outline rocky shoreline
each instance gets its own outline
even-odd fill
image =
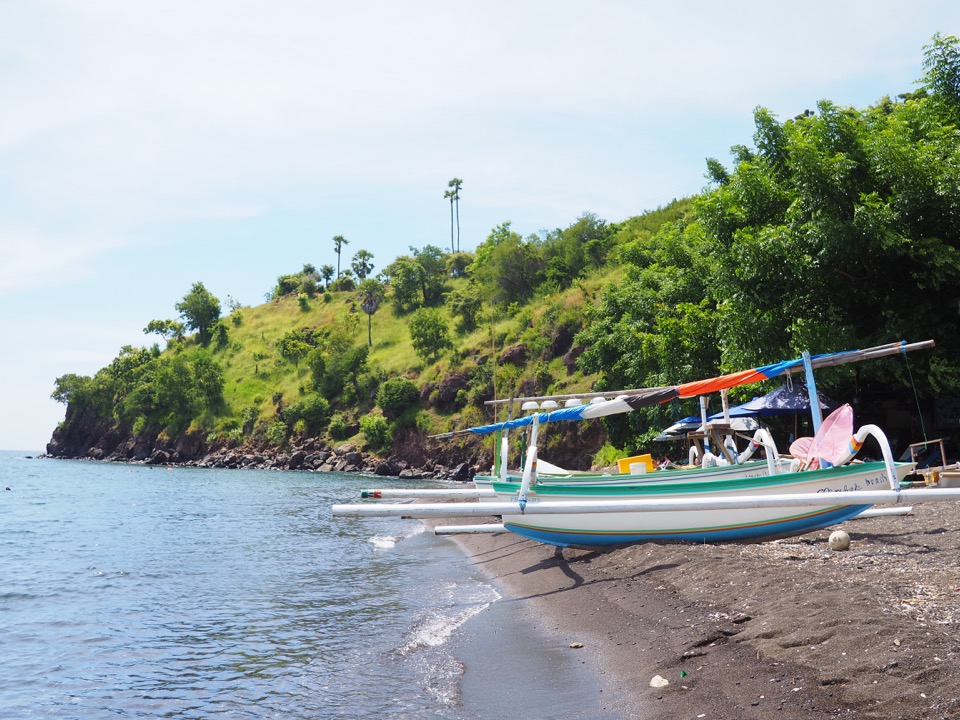
[[[425,479],[468,483],[479,470],[474,464],[463,462],[450,466],[428,459],[417,466],[395,455],[384,458],[372,454],[359,452],[357,446],[348,442],[332,447],[314,438],[308,438],[282,451],[271,447],[260,448],[228,443],[208,447],[196,436],[187,435],[175,441],[149,443],[141,440],[130,439],[115,445],[109,452],[99,443],[81,452],[70,452],[55,438],[48,444],[45,457],[153,465],[211,468],[357,473],[414,480]]]

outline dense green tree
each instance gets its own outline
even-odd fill
[[[329,417],[329,402],[322,396],[315,394],[300,399],[284,409],[283,414],[284,421],[291,427],[302,421],[308,435],[316,435],[321,432]]]
[[[328,264],[326,264],[320,267],[320,275],[323,279],[325,288],[329,287],[330,284],[334,277],[335,270],[333,266]]]
[[[725,363],[742,366],[779,357],[789,357],[806,348],[840,348],[883,343],[890,338],[936,338],[941,348],[953,346],[958,317],[941,309],[960,305],[960,164],[960,145],[954,133],[936,121],[938,106],[933,96],[895,104],[886,101],[862,112],[821,101],[817,113],[778,123],[768,111],[757,110],[757,153],[737,163],[729,182],[697,200],[697,210],[707,234],[714,238],[711,288],[716,299]],[[865,377],[882,371],[880,363],[856,371]],[[943,384],[934,373],[930,382]]]
[[[470,332],[476,329],[478,316],[482,308],[483,298],[481,290],[476,284],[469,284],[465,287],[448,292],[446,299],[446,306],[457,319],[459,332]]]
[[[302,329],[286,332],[277,342],[276,347],[279,354],[286,360],[298,366],[300,360],[308,355],[316,344],[308,333]]]
[[[421,290],[423,283],[422,277],[425,271],[420,264],[410,256],[405,255],[399,257],[384,270],[384,275],[388,280],[392,293],[395,311],[399,313],[407,312],[422,305],[422,299]]]
[[[367,345],[349,348],[339,352],[330,353],[325,359],[325,369],[317,389],[327,399],[333,401],[344,391],[345,386],[349,383],[356,389],[359,383],[359,376],[365,370],[369,351]]]
[[[65,423],[90,415],[110,419],[116,394],[114,386],[107,374],[102,370],[92,377],[69,373],[55,379],[55,389],[51,396],[56,402],[66,404]]]
[[[432,306],[439,302],[442,297],[447,276],[447,256],[438,248],[430,244],[421,249],[410,247],[412,255],[400,256],[384,270],[383,274],[391,288],[396,312],[401,313],[407,312],[422,306]]]
[[[171,319],[164,320],[151,320],[143,330],[144,334],[148,334],[155,333],[168,340],[174,339],[177,340],[182,340],[185,333],[185,328],[184,324]]]
[[[360,428],[368,444],[373,451],[380,452],[388,448],[392,441],[392,429],[388,421],[382,415],[370,413],[360,418]]]
[[[955,36],[943,36],[938,33],[933,36],[930,44],[924,46],[924,56],[923,67],[925,72],[922,81],[924,89],[929,93],[937,107],[942,110],[944,118],[950,123],[960,126],[960,42]]]
[[[399,377],[388,380],[381,385],[376,395],[376,404],[388,418],[396,418],[405,410],[419,401],[419,390],[414,382],[406,378]]]
[[[55,388],[51,396],[52,399],[59,403],[66,405],[75,400],[80,401],[88,390],[92,381],[91,377],[78,375],[73,373],[69,373],[58,377],[55,381]]]
[[[457,278],[466,276],[469,267],[475,259],[474,254],[467,252],[458,252],[446,258],[446,272],[451,277]]]
[[[278,277],[277,282],[270,296],[273,299],[279,298],[292,293],[297,292],[302,280],[302,276],[298,274],[286,274]]]
[[[314,347],[307,355],[307,362],[314,388],[320,393],[326,371],[325,350],[320,347]]]
[[[209,341],[209,331],[212,325],[220,318],[221,308],[219,300],[208,291],[200,281],[192,286],[191,290],[175,307],[185,321],[187,327],[198,332],[199,340],[202,345],[206,345]]]
[[[139,348],[127,345],[121,348],[118,355],[102,372],[109,378],[111,387],[116,398],[120,400],[132,393],[154,369],[157,360],[160,356],[159,348],[155,345],[150,348]]]
[[[525,240],[510,229],[511,224],[507,222],[495,228],[488,237],[477,249],[474,262],[470,268],[473,279],[494,302],[504,306],[514,302],[523,302],[530,299],[543,278],[544,262],[538,238],[532,237]]]
[[[421,282],[421,292],[424,306],[434,306],[441,299],[446,277],[446,256],[441,249],[432,245],[426,245],[422,249],[410,248],[414,259],[423,269],[423,273],[419,275]]]
[[[206,352],[198,352],[193,361],[193,370],[194,382],[200,399],[204,407],[210,409],[216,409],[223,401],[224,373],[219,364]]]
[[[708,285],[709,267],[704,251],[708,245],[698,225],[683,222],[665,225],[653,238],[642,237],[620,250],[627,277],[603,290],[600,304],[590,311],[585,329],[576,337],[585,348],[578,365],[585,371],[602,375],[598,390],[613,390],[668,385],[711,376],[720,362],[717,332],[717,315]],[[657,407],[611,419],[606,423],[613,439],[621,446],[664,426],[669,408]]]
[[[422,308],[413,313],[410,320],[409,329],[414,350],[419,357],[429,362],[435,361],[443,351],[454,346],[449,338],[449,333],[446,321],[438,310],[429,308]]]
[[[569,286],[573,280],[583,276],[589,270],[603,266],[611,244],[610,232],[605,222],[592,213],[584,213],[577,221],[566,229],[547,234],[542,243],[542,253],[544,265],[544,278],[560,290]]]
[[[167,354],[156,354],[152,351],[139,351],[126,347],[111,366],[114,379],[114,415],[119,422],[134,424],[143,429],[157,430],[164,429],[173,435],[184,431],[197,418],[207,412],[216,412],[222,405],[224,379],[222,369],[206,352]]]

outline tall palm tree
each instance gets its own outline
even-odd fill
[[[382,283],[375,279],[366,279],[360,284],[359,291],[359,297],[361,305],[361,309],[368,315],[368,346],[372,346],[372,316],[379,308],[385,296],[385,290]]]
[[[455,194],[452,190],[448,190],[444,192],[444,198],[448,198],[450,200],[451,218],[451,253],[455,252],[454,247],[454,200]]]
[[[349,241],[345,239],[342,235],[337,235],[333,237],[333,241],[335,246],[335,251],[337,255],[337,278],[341,277],[340,276],[340,263],[341,253],[343,245],[349,244]]]
[[[456,224],[457,234],[456,251],[459,252],[460,248],[460,237],[459,214],[459,192],[464,180],[456,177],[449,181],[448,186],[449,187],[453,188],[451,202],[456,203]]]

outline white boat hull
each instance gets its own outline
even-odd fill
[[[559,546],[601,546],[653,541],[719,542],[777,537],[800,534],[845,521],[872,506],[868,504],[826,506],[822,504],[792,505],[733,509],[676,509],[659,512],[619,512],[533,513],[504,517],[504,529],[535,540]],[[754,495],[787,495],[884,490],[891,489],[886,466],[883,462],[851,464],[845,467],[753,478],[735,477],[722,480],[701,478],[690,482],[647,483],[631,486],[534,486],[527,495],[527,506],[551,502],[636,500],[677,501],[747,497]],[[499,501],[518,500],[518,484],[494,482]],[[913,464],[897,464],[897,482],[912,471]]]

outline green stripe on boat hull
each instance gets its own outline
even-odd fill
[[[655,541],[674,541],[696,543],[708,543],[746,541],[798,535],[840,523],[857,515],[872,506],[868,505],[856,505],[828,508],[801,515],[725,527],[680,529],[655,531],[627,530],[614,530],[592,531],[563,528],[552,528],[527,524],[521,525],[505,519],[504,526],[507,530],[536,541],[561,547],[594,547],[624,545]]]

